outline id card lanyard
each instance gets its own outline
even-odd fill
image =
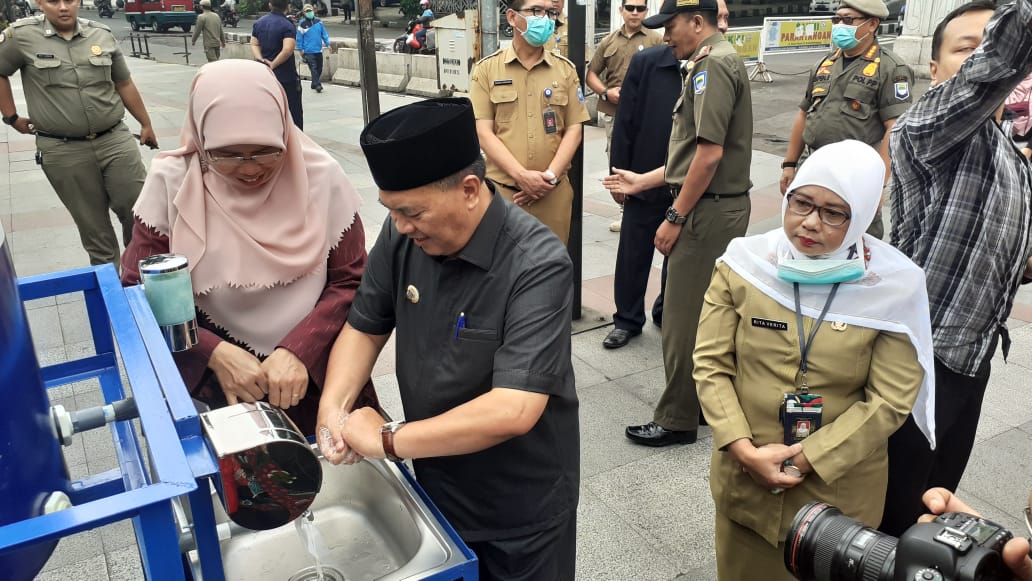
[[[823,322],[834,298],[841,283],[835,283],[821,312],[812,329],[808,339],[804,337],[803,326],[803,319],[801,309],[799,283],[793,283],[795,303],[795,311],[797,322],[801,356],[800,364],[801,380],[802,385],[798,388],[803,395],[808,394],[807,376],[808,366],[807,360],[809,351],[819,328]]]

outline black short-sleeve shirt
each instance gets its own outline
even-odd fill
[[[545,225],[495,194],[471,241],[455,257],[430,257],[397,230],[390,217],[383,224],[349,315],[349,323],[360,332],[382,336],[396,329],[396,369],[406,420],[413,421],[436,416],[499,387],[549,394],[549,401],[540,420],[528,433],[488,449],[468,455],[416,460],[414,465],[421,484],[466,542],[509,538],[548,528],[576,510],[579,481],[579,439],[578,406],[571,360],[572,264],[563,245]],[[457,325],[461,315],[465,326]]]

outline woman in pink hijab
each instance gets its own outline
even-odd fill
[[[138,260],[151,255],[170,252],[185,255],[189,260],[199,325],[199,345],[174,357],[192,396],[214,407],[265,399],[286,411],[307,436],[313,433],[329,351],[346,318],[366,263],[364,230],[357,212],[361,200],[335,159],[293,125],[283,90],[266,65],[244,60],[225,60],[204,65],[194,79],[178,149],[155,156],[136,207],[133,239],[122,258],[123,285],[139,283]],[[376,394],[369,382],[355,406],[377,405]],[[242,112],[239,94],[249,95]]]

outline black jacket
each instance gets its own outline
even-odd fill
[[[665,165],[672,122],[673,109],[682,89],[682,80],[678,69],[679,63],[668,46],[662,45],[645,49],[633,57],[621,89],[610,149],[610,166],[640,173],[644,173]],[[645,202],[654,203],[670,199],[669,189],[665,185],[642,193],[637,196]]]

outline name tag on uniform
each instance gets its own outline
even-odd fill
[[[40,59],[52,59],[56,58],[54,54],[37,53],[35,56]]]
[[[784,331],[788,331],[788,326],[787,322],[784,322],[754,317],[751,320],[751,326],[775,330]]]
[[[497,80],[493,81],[493,85],[497,86],[502,85],[510,85],[514,82],[510,79],[505,79],[503,80]]]

